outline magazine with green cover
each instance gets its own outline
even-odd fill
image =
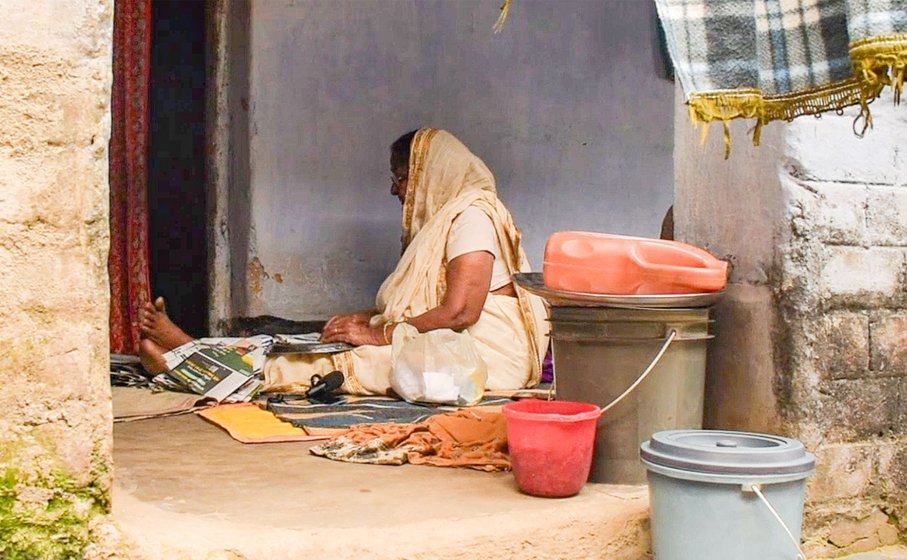
[[[255,378],[252,360],[247,349],[234,347],[199,347],[176,367],[170,370],[169,374],[192,392],[210,397],[218,401],[222,401]],[[246,386],[246,392],[250,392]]]

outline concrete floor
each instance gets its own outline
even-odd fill
[[[534,498],[519,493],[511,474],[417,466],[372,466],[333,462],[308,454],[309,443],[245,445],[233,441],[224,431],[192,415],[114,425],[115,461],[114,517],[134,545],[136,559],[273,560],[307,558],[355,559],[384,558],[431,559],[592,559],[638,560],[649,558],[648,499],[645,487],[588,485],[578,497],[560,500]],[[892,547],[851,556],[845,560],[907,560],[907,548]]]
[[[145,558],[237,558],[277,560],[284,558],[424,558],[438,559],[499,558],[601,558],[634,560],[648,557],[648,498],[645,487],[589,485],[575,498],[556,500],[534,498],[518,492],[511,474],[416,466],[380,466],[339,463],[309,455],[307,443],[244,445],[233,441],[225,432],[193,415],[115,424],[115,461],[114,516]]]

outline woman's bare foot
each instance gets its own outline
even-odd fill
[[[140,360],[143,367],[147,372],[154,374],[162,373],[168,371],[167,365],[163,355],[165,351],[162,347],[150,339],[147,338],[140,341],[139,354]]]
[[[171,350],[194,339],[172,322],[166,312],[165,303],[163,297],[159,297],[152,303],[147,303],[140,309],[141,329],[142,338],[149,340],[165,351]]]

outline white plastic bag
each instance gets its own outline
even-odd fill
[[[393,335],[393,370],[390,381],[391,386],[398,395],[407,401],[452,404],[464,406],[477,404],[482,398],[487,380],[487,365],[478,353],[476,346],[468,332],[458,333],[449,329],[440,329],[421,334],[413,326],[402,322],[395,329]]]

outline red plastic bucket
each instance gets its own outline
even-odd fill
[[[507,422],[508,445],[514,474],[519,488],[527,494],[544,497],[566,497],[575,495],[582,489],[588,478],[591,466],[596,428],[601,409],[593,404],[568,401],[546,401],[533,399],[509,403],[502,408]]]

